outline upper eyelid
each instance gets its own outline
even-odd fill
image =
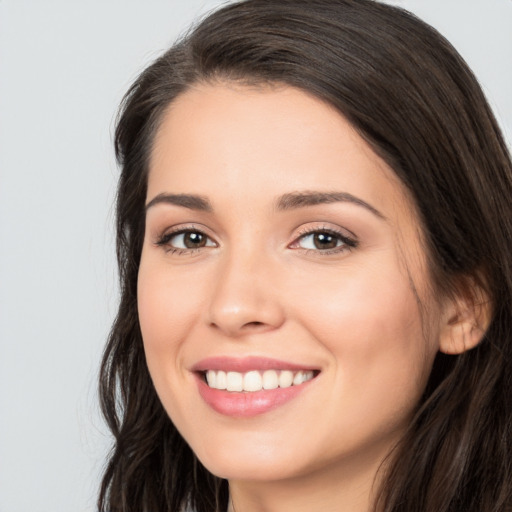
[[[358,237],[350,230],[344,227],[328,225],[327,223],[320,223],[315,226],[303,226],[299,228],[299,232],[295,235],[294,240],[298,239],[302,236],[314,233],[323,232],[329,232],[347,238],[357,241]]]
[[[201,233],[211,238],[213,238],[211,234],[209,229],[204,226],[196,224],[178,224],[173,226],[169,226],[161,230],[157,230],[156,236],[159,237],[164,236],[170,234],[178,234],[189,231]]]

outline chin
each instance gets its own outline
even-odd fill
[[[283,446],[283,443],[271,443],[261,440],[242,439],[231,442],[222,442],[210,437],[210,444],[198,447],[192,446],[194,452],[206,469],[216,476],[231,480],[242,480],[259,481],[280,480],[290,478],[301,471],[302,461],[297,456],[297,450],[290,450]]]
[[[208,471],[218,477],[233,481],[238,480],[258,482],[259,481],[272,481],[285,480],[289,478],[293,478],[297,473],[297,467],[292,464],[283,464],[280,460],[274,459],[263,462],[254,460],[250,461],[243,457],[230,457],[227,453],[227,457],[211,460],[201,461]]]

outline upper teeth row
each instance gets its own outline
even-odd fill
[[[217,371],[209,369],[206,373],[206,380],[210,388],[232,391],[246,391],[250,392],[259,391],[263,389],[268,390],[272,389],[289,387],[293,385],[299,385],[313,378],[313,371],[298,371],[294,372],[287,370],[267,370],[261,373],[258,371],[250,371],[246,373]]]

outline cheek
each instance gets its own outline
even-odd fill
[[[407,331],[421,328],[422,323],[417,300],[408,279],[395,264],[389,264],[383,256],[378,264],[370,265],[363,263],[335,269],[330,269],[326,272],[302,273],[300,280],[292,278],[296,292],[289,295],[291,299],[295,298],[295,305],[302,310],[300,314],[324,333],[321,337],[330,340],[343,339],[347,337],[379,345],[394,338],[398,342]],[[334,347],[338,347],[338,343],[334,343]]]
[[[145,257],[143,252],[139,271],[137,296],[139,316],[141,328],[145,345],[152,349],[167,349],[175,343],[179,343],[180,337],[189,330],[196,314],[200,309],[199,304],[203,292],[199,289],[201,285],[201,280],[189,279],[177,273],[170,272],[165,262],[151,257]]]
[[[190,280],[177,273],[172,273],[165,263],[154,257],[145,257],[143,252],[138,278],[138,290],[137,294],[139,318],[147,365],[156,391],[164,407],[177,426],[187,424],[186,418],[189,408],[188,395],[182,392],[185,382],[191,384],[191,377],[184,363],[185,340],[193,327],[197,322],[197,315],[200,310],[199,301],[205,291],[199,289],[200,280],[192,287]]]
[[[182,352],[183,341],[190,330],[194,321],[193,315],[199,310],[197,303],[198,295],[190,285],[184,287],[169,271],[164,262],[143,253],[138,276],[138,288],[137,295],[139,318],[147,364],[153,381],[162,401],[166,404],[173,400],[172,396],[168,391],[175,380],[183,376]]]
[[[342,400],[349,401],[354,407],[371,408],[384,414],[411,409],[418,401],[423,391],[436,352],[435,333],[424,329],[424,322],[417,299],[408,278],[392,258],[387,261],[384,256],[378,265],[363,265],[360,270],[353,268],[324,280],[319,277],[308,282],[302,281],[303,290],[295,295],[304,297],[299,314],[307,328],[327,349],[337,370],[333,390],[348,390]]]

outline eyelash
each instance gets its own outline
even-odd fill
[[[314,253],[322,255],[326,255],[337,254],[346,251],[350,251],[358,246],[358,241],[353,238],[347,236],[338,231],[331,228],[322,227],[318,228],[304,229],[289,246],[290,247],[299,249],[307,253]],[[165,248],[166,253],[179,255],[192,254],[206,247],[211,247],[214,245],[209,245],[196,248],[180,248],[171,246],[170,241],[177,236],[186,234],[195,233],[204,236],[208,241],[213,241],[204,231],[193,226],[186,227],[177,229],[163,234],[155,241],[155,245],[161,247]],[[298,245],[300,241],[305,239],[311,235],[326,234],[334,237],[342,244],[330,249],[319,249],[303,248]]]

